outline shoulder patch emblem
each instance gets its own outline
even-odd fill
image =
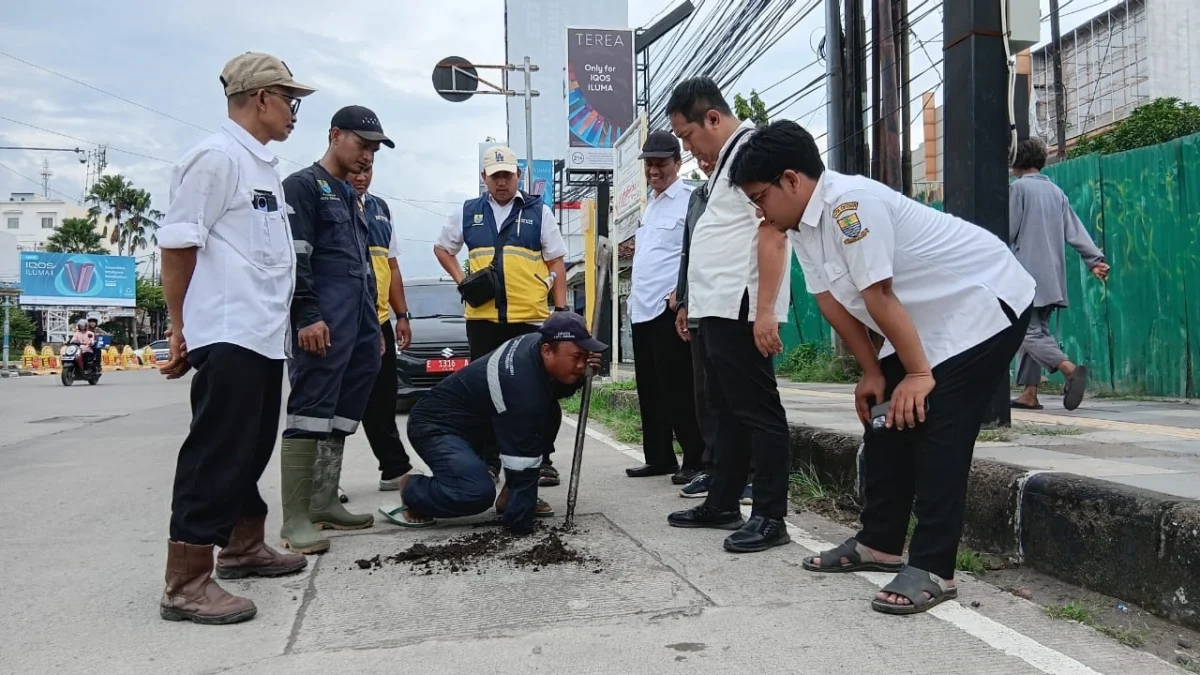
[[[839,207],[840,211],[835,209],[834,214],[837,224],[843,235],[845,235],[844,244],[853,244],[865,238],[869,232],[869,229],[864,228],[856,212],[852,208],[857,207],[856,203],[841,205],[846,208]]]
[[[317,179],[317,183],[321,190],[325,194],[332,194],[332,190],[328,182],[322,179]]]
[[[858,202],[846,202],[834,208],[832,212],[832,216],[835,220],[839,218],[841,214],[847,211],[852,211],[856,210],[858,206]]]

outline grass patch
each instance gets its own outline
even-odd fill
[[[790,350],[776,360],[776,374],[798,382],[829,383],[856,383],[861,377],[861,370],[852,357],[840,357],[826,346],[809,343],[804,343]]]
[[[982,428],[977,437],[977,441],[988,442],[1009,442],[1016,438],[1012,428],[989,425]]]
[[[790,475],[791,494],[793,502],[800,506],[804,506],[814,501],[831,497],[836,493],[845,492],[837,490],[824,482],[814,468],[810,466],[806,466]]]
[[[609,397],[602,394],[607,390],[629,389],[623,386],[605,385],[593,387],[588,418],[602,424],[618,442],[636,446],[642,443],[642,428],[639,410],[610,406]],[[560,401],[564,413],[576,415],[580,412],[580,394]]]
[[[1046,613],[1052,618],[1075,621],[1088,626],[1130,648],[1140,648],[1146,645],[1150,631],[1106,625],[1101,623],[1096,616],[1096,609],[1086,604],[1075,601],[1071,601],[1063,605],[1052,605],[1045,608]]]
[[[977,577],[982,576],[986,571],[986,567],[983,560],[979,554],[969,549],[961,548],[958,552],[956,558],[956,571],[971,573]]]
[[[1117,390],[1105,387],[1098,387],[1088,392],[1093,398],[1112,400],[1125,400],[1130,401],[1149,400],[1153,398],[1147,394],[1143,387],[1139,387],[1132,389]]]

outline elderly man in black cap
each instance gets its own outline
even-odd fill
[[[335,113],[328,136],[329,144],[323,159],[289,176],[283,181],[296,256],[296,285],[291,307],[293,338],[288,370],[291,384],[281,454],[284,522],[281,535],[284,544],[299,553],[321,553],[330,547],[320,529],[352,530],[372,526],[373,515],[348,513],[337,497],[346,437],[356,432],[364,413],[381,361],[383,339],[376,310],[376,283],[369,250],[369,227],[349,178],[370,168],[379,145],[395,146],[385,135],[375,113],[363,106],[348,106]]]
[[[668,131],[654,131],[647,137],[641,153],[646,179],[653,192],[637,228],[632,269],[632,281],[627,308],[632,330],[636,377],[643,430],[644,465],[625,470],[630,477],[672,475],[673,484],[686,485],[704,469],[702,457],[704,448],[694,405],[693,370],[689,345],[681,339],[675,328],[677,308],[675,295],[691,187],[679,180],[681,151],[678,140]],[[677,439],[683,451],[683,465],[678,466],[672,441]]]

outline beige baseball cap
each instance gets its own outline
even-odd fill
[[[486,149],[483,154],[482,160],[483,170],[486,175],[490,176],[500,172],[509,172],[514,174],[518,172],[518,161],[516,155],[510,148],[503,146],[493,146]]]
[[[247,52],[231,59],[225,66],[220,77],[226,96],[255,91],[273,86],[285,87],[293,91],[295,97],[307,96],[317,90],[313,87],[296,82],[293,78],[290,70],[284,62],[269,54],[254,52]]]

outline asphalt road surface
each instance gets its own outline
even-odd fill
[[[403,530],[384,523],[357,533],[335,535],[332,548],[300,575],[282,579],[230,582],[228,588],[256,600],[259,616],[249,623],[219,628],[167,622],[158,618],[175,453],[188,425],[187,382],[167,382],[152,372],[111,372],[96,386],[63,387],[53,376],[0,381],[0,570],[4,571],[0,628],[0,673],[199,673],[260,674],[398,673],[656,673],[1049,673],[1063,675],[1179,673],[1175,666],[1125,647],[1087,627],[1048,618],[1039,607],[970,578],[960,580],[960,602],[946,603],[929,614],[903,618],[876,614],[867,603],[887,575],[814,575],[801,570],[801,558],[847,535],[842,528],[803,513],[790,518],[795,544],[744,557],[721,551],[722,532],[669,529],[664,516],[687,504],[664,479],[628,479],[622,472],[639,454],[594,434],[587,442],[578,531],[563,538],[588,561],[536,568],[514,564],[501,554],[465,565],[457,572],[415,570],[403,563],[362,570],[354,561],[483,531],[475,526],[493,514],[424,531]],[[354,509],[369,510],[392,499],[376,490],[376,465],[360,433],[349,441],[343,483]],[[265,499],[277,509],[279,470],[274,460],[261,481]],[[564,424],[558,462],[565,477],[575,427]],[[542,491],[560,515],[565,511],[565,485]],[[273,541],[280,523],[276,509],[267,523]]]

